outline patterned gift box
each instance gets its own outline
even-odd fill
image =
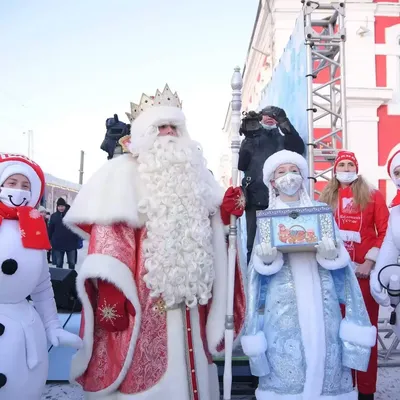
[[[259,243],[266,243],[284,253],[303,251],[316,251],[315,245],[324,237],[332,238],[336,245],[336,239],[334,219],[330,206],[315,206],[312,207],[270,210],[257,211],[257,230]]]

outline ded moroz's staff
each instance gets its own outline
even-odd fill
[[[233,313],[235,276],[236,256],[237,231],[236,224],[237,216],[231,215],[230,220],[229,239],[228,262],[228,274],[227,307],[225,323],[225,358],[223,384],[223,396],[224,400],[231,400],[232,376],[232,356],[234,336],[234,318]],[[231,82],[232,91],[231,112],[231,138],[232,160],[232,186],[236,187],[238,183],[238,164],[240,145],[241,143],[239,133],[241,118],[241,92],[243,85],[242,75],[239,67],[236,67]]]

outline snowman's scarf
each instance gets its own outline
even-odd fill
[[[48,236],[45,222],[39,211],[31,207],[25,206],[11,208],[0,202],[0,226],[4,219],[17,220],[19,221],[22,244],[24,248],[43,250],[49,250],[51,247]]]

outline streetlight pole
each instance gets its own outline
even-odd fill
[[[82,149],[81,151],[80,161],[79,178],[79,184],[81,185],[83,184],[84,166],[84,161],[85,153]]]
[[[28,130],[27,132],[23,132],[24,135],[27,135],[28,141],[28,155],[27,153],[28,158],[33,159],[33,148],[34,146],[33,135],[34,137],[33,132],[32,130]]]

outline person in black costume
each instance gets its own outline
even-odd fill
[[[244,192],[246,199],[246,207],[245,211],[247,230],[247,261],[249,263],[256,232],[256,211],[268,208],[268,203],[269,195],[267,187],[263,184],[263,167],[264,163],[270,156],[279,151],[284,149],[296,152],[300,154],[304,154],[305,150],[304,142],[287,117],[283,109],[273,106],[267,106],[258,114],[253,112],[249,112],[242,122],[240,133],[246,136],[241,145],[239,156],[238,169],[244,172],[244,178],[242,182]],[[258,118],[258,123],[247,123],[250,118]]]

